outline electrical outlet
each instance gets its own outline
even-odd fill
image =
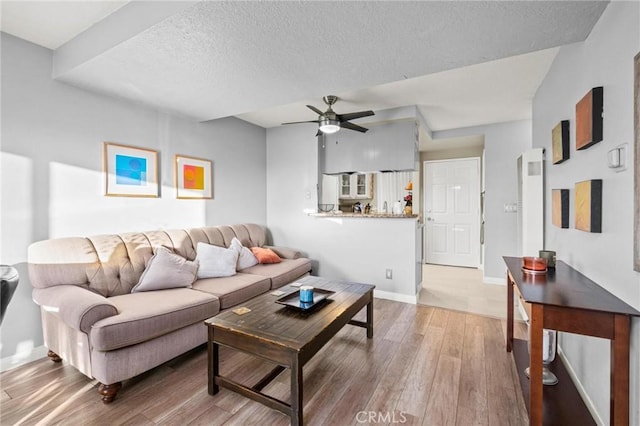
[[[386,279],[392,279],[392,269],[386,269],[385,276]]]

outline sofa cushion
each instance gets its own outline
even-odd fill
[[[293,281],[311,271],[311,261],[306,258],[300,258],[298,259],[282,259],[281,263],[273,264],[259,264],[243,270],[243,273],[265,276],[271,278],[271,288],[278,288]]]
[[[109,302],[117,307],[119,314],[106,318],[95,323],[90,332],[90,340],[94,349],[104,351],[113,350],[146,341],[211,317],[218,313],[220,309],[219,300],[213,295],[185,288],[173,289],[133,293],[109,298]]]
[[[200,279],[205,278],[222,277],[233,276],[236,272],[236,265],[239,253],[235,250],[199,242],[197,245],[197,251],[196,260],[199,265],[197,275]]]
[[[203,279],[197,280],[193,285],[193,289],[208,293],[214,295],[220,299],[220,309],[225,309],[242,303],[256,296],[266,292],[272,287],[268,277],[243,273],[239,273],[231,277]]]
[[[138,282],[131,291],[132,293],[146,291],[185,287],[190,287],[195,280],[198,267],[197,262],[189,261],[164,247],[158,247],[154,256],[150,258],[146,267]]]

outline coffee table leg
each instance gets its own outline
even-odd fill
[[[208,393],[213,396],[219,392],[219,386],[215,384],[215,379],[219,374],[219,345],[214,342],[214,332],[213,327],[209,327],[208,332]]]
[[[303,382],[302,367],[299,362],[297,355],[293,357],[291,368],[291,426],[299,425],[303,425]]]
[[[371,296],[371,300],[370,301],[367,305],[366,317],[368,318],[366,320],[367,324],[367,338],[373,338],[373,296]]]

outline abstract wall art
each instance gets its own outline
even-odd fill
[[[602,232],[602,179],[595,179],[579,182],[575,184],[575,228],[584,231],[596,233]]]
[[[103,168],[105,176],[105,195],[110,196],[155,197],[159,195],[157,159],[157,151],[141,148],[107,142],[103,143]]]
[[[175,183],[177,191],[177,198],[184,199],[209,199],[213,198],[213,194],[212,187],[213,183],[212,176],[212,164],[211,160],[175,155]]]
[[[569,189],[552,189],[552,221],[553,225],[562,228],[569,228]]]
[[[569,120],[563,120],[552,129],[552,160],[553,164],[559,164],[569,159],[570,153],[570,145],[569,124]]]
[[[603,140],[603,87],[595,87],[586,94],[576,105],[576,149],[579,150],[585,149]]]

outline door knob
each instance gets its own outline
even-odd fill
[[[427,221],[433,221],[433,218],[429,217],[427,217]]]

